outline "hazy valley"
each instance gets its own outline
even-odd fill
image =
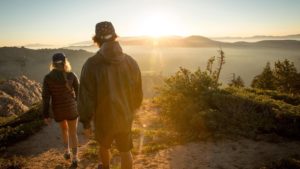
[[[242,77],[248,86],[255,75],[262,71],[264,65],[268,62],[274,63],[275,61],[287,59],[293,62],[298,69],[300,69],[300,41],[292,40],[269,40],[254,42],[234,42],[234,43],[215,41],[201,36],[193,36],[184,38],[172,37],[157,39],[146,37],[142,37],[120,38],[120,42],[123,46],[124,52],[134,57],[138,62],[141,68],[143,75],[153,74],[167,76],[177,71],[180,66],[194,70],[198,68],[205,69],[208,58],[213,56],[217,56],[217,51],[221,48],[225,51],[226,63],[220,78],[224,85],[232,79],[233,73]],[[72,65],[74,71],[79,75],[81,70],[82,65],[86,59],[94,54],[99,49],[90,41],[86,41],[73,44],[62,49],[39,49],[47,46],[39,44],[28,46],[37,50],[34,50],[25,48],[9,47],[0,48],[0,61],[1,67],[0,69],[2,77],[9,77],[24,73],[34,80],[41,81],[44,75],[47,73],[52,54],[59,51],[65,53],[68,57]]]

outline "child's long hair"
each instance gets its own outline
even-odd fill
[[[50,65],[50,68],[49,68],[51,72],[54,68],[55,69],[61,70],[65,72],[70,72],[72,68],[71,67],[70,63],[67,59],[67,57],[65,61],[66,62],[58,63],[53,63],[53,61]]]
[[[53,63],[53,61],[50,65],[50,71],[53,71],[51,70],[55,69],[63,71],[63,76],[67,89],[72,91],[72,89],[68,82],[67,76],[67,72],[70,72],[71,70],[71,66],[68,60],[67,59],[66,57],[65,62],[59,63]]]

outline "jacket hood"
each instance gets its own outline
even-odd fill
[[[107,42],[102,45],[101,48],[98,53],[100,53],[104,60],[108,63],[112,63],[117,64],[123,61],[125,57],[123,53],[122,49],[119,43],[120,42],[114,41],[110,42]]]

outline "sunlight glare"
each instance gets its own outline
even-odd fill
[[[163,36],[173,35],[177,35],[181,34],[181,32],[178,25],[176,25],[174,19],[173,19],[165,13],[161,13],[153,12],[154,13],[144,16],[146,17],[141,18],[140,30],[142,35],[150,36],[155,38]]]

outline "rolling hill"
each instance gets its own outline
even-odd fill
[[[146,37],[142,36],[143,37],[128,37],[122,38],[122,37],[118,39],[122,45],[137,45],[135,46],[142,45],[150,46],[173,47],[217,47],[217,48],[221,47],[242,48],[240,47],[247,48],[271,48],[292,49],[300,49],[300,41],[296,40],[266,40],[255,42],[247,42],[243,41],[235,42],[225,42],[213,40],[206,37],[200,36],[195,36],[183,37],[173,36],[157,38]],[[78,49],[78,48],[82,49],[87,48],[93,46],[92,41],[86,41],[72,44],[65,48],[74,49]]]
[[[51,61],[52,55],[57,52],[61,52],[65,53],[69,60],[72,66],[74,71],[78,74],[80,73],[82,65],[87,58],[94,54],[83,50],[58,49],[41,49],[35,50],[22,47],[2,47],[0,50],[0,78],[4,78],[13,77],[21,75],[28,75],[29,78],[40,82],[42,81],[43,77],[49,70],[49,65]]]

